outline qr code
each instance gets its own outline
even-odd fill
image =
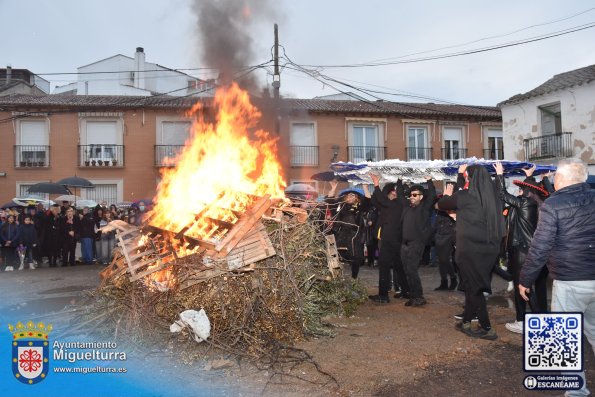
[[[582,371],[582,313],[527,313],[525,317],[524,330],[524,371]]]

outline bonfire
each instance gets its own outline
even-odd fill
[[[114,337],[131,336],[140,342],[163,343],[171,337],[170,330],[179,328],[180,313],[190,310],[203,310],[210,323],[210,335],[198,339],[189,329],[173,336],[180,342],[191,341],[200,355],[214,347],[237,356],[273,362],[280,352],[289,348],[308,335],[330,335],[334,332],[324,323],[327,315],[349,315],[367,296],[364,288],[355,281],[343,279],[332,237],[324,234],[319,210],[315,208],[307,212],[293,208],[283,194],[285,183],[276,148],[277,139],[257,128],[261,112],[250,103],[248,94],[233,84],[218,91],[212,104],[217,117],[211,122],[205,119],[203,104],[197,104],[187,114],[194,119],[191,136],[175,162],[176,167],[163,171],[154,207],[141,228],[115,223],[119,247],[110,266],[102,272],[102,285],[93,295],[93,306],[81,320]]]

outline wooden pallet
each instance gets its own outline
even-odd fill
[[[342,268],[336,243],[335,236],[332,234],[325,235],[327,255],[327,259],[329,270],[333,278],[341,277],[342,273]]]
[[[248,272],[254,270],[253,264],[259,261],[275,255],[276,253],[265,227],[261,222],[258,222],[230,252],[224,256],[215,251],[206,251],[204,254],[206,268],[195,272],[180,283],[182,289],[186,288],[209,279],[223,274]]]
[[[135,281],[155,272],[161,270],[175,262],[176,257],[174,252],[163,237],[158,235],[151,238],[144,236],[145,243],[141,243],[142,236],[140,228],[131,225],[127,230],[117,230],[116,237],[120,245],[121,251],[126,261],[130,275],[130,281]]]

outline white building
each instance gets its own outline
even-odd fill
[[[78,82],[56,87],[52,93],[56,94],[101,95],[145,96],[158,95],[185,96],[213,96],[213,81],[205,81],[184,73],[154,63],[146,62],[144,49],[138,46],[133,58],[120,54],[115,55],[78,68]]]
[[[509,160],[529,161],[544,164],[554,164],[561,158],[577,157],[589,164],[590,174],[595,174],[595,65],[590,66],[556,75],[538,87],[526,93],[516,95],[498,105],[502,112],[504,143],[504,150]]]

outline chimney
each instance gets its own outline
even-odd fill
[[[134,68],[135,72],[134,77],[134,85],[136,88],[145,89],[145,55],[143,47],[137,47],[134,58]]]
[[[11,65],[7,65],[6,70],[6,78],[5,83],[6,85],[10,84],[12,76],[12,69]]]

